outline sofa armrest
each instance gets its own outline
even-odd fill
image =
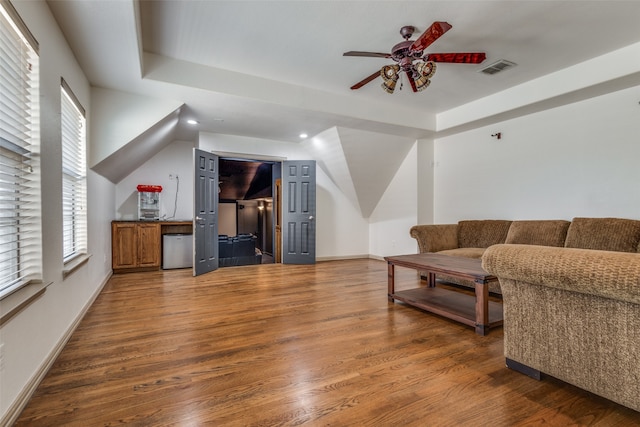
[[[488,247],[482,258],[482,267],[488,272],[500,278],[516,280],[521,283],[542,285],[559,289],[640,304],[640,254],[597,250],[550,247],[529,245],[501,244]]]
[[[457,233],[458,229],[458,224],[436,224],[432,225],[417,225],[410,228],[410,235],[417,240],[420,253],[435,252],[445,250],[458,248],[458,237]]]

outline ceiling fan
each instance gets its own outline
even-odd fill
[[[381,70],[374,73],[351,87],[352,90],[358,89],[380,76],[383,80],[382,88],[389,93],[393,93],[401,71],[405,72],[412,89],[415,92],[424,90],[430,83],[430,79],[435,73],[437,62],[479,64],[487,57],[484,52],[451,53],[435,53],[423,55],[423,51],[452,27],[448,22],[436,21],[414,41],[409,40],[417,29],[412,26],[405,26],[401,28],[400,33],[405,40],[397,44],[392,48],[391,53],[385,53],[354,51],[345,52],[343,56],[377,57],[390,58],[397,64],[383,66]]]

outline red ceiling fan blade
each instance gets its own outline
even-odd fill
[[[410,51],[416,52],[420,52],[424,50],[450,29],[453,27],[446,22],[442,21],[436,21],[410,46]]]
[[[347,56],[366,57],[374,57],[389,58],[391,55],[388,53],[369,52],[357,51],[351,51],[343,53],[343,56]]]
[[[486,59],[486,54],[483,52],[468,52],[464,53],[439,53],[429,54],[425,55],[424,60],[427,61],[437,62],[452,63],[463,63],[478,64],[482,62]]]
[[[353,90],[358,89],[380,76],[380,72],[379,70],[374,73],[361,81],[357,83],[350,88],[351,89]]]

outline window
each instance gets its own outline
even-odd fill
[[[62,163],[62,176],[63,232],[63,256],[65,263],[87,252],[87,222],[86,199],[86,123],[84,110],[64,80],[62,80],[61,91]]]
[[[38,45],[8,0],[0,0],[0,299],[33,280],[41,279],[41,244],[39,138],[39,68]]]

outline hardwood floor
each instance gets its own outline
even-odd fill
[[[376,259],[320,262],[314,266],[296,266],[276,264],[226,268],[193,279],[189,269],[116,275],[109,281],[21,415],[17,426],[109,426],[117,424],[148,426],[267,426],[290,425],[335,426],[462,426],[577,425],[612,426],[639,425],[639,413],[549,377],[539,382],[504,367],[501,327],[490,331],[486,337],[476,335],[473,329],[401,304],[387,302],[387,266]],[[414,270],[396,268],[397,289],[416,287],[419,282]]]

